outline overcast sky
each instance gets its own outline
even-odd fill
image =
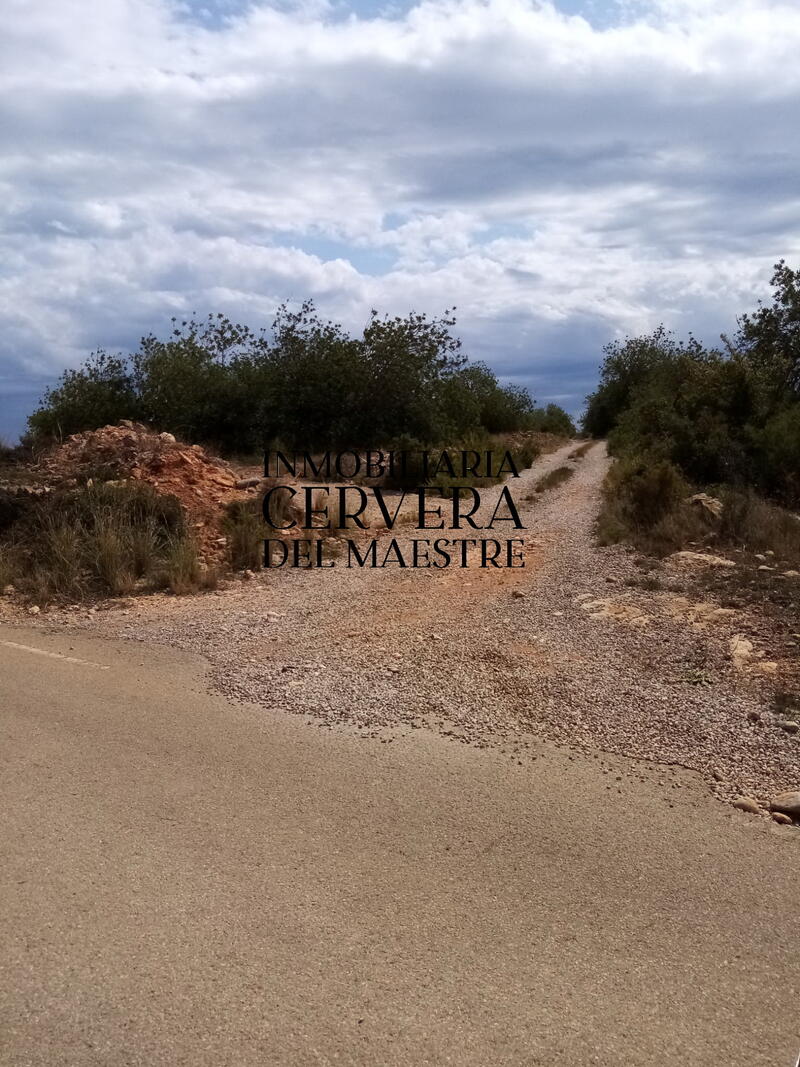
[[[467,353],[486,360],[502,375],[576,411],[595,382],[601,347],[608,339],[665,324],[711,341],[766,292],[771,266],[780,256],[800,264],[800,4],[757,0],[489,0],[282,2],[231,0],[4,0],[0,41],[0,175],[3,248],[0,269],[0,434],[13,438],[44,385],[95,347],[129,350],[144,332],[166,332],[172,314],[221,312],[253,326],[268,325],[278,302],[313,297],[323,314],[358,329],[370,311],[439,313],[455,304]]]

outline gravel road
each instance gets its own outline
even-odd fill
[[[309,715],[322,726],[346,725],[387,742],[413,729],[428,728],[477,747],[499,746],[514,759],[533,759],[544,740],[642,759],[641,774],[664,779],[668,803],[672,797],[663,765],[697,770],[723,799],[745,792],[763,802],[776,791],[800,788],[800,738],[781,731],[767,709],[768,690],[763,676],[743,674],[730,659],[729,641],[747,622],[732,612],[698,611],[671,578],[651,593],[627,584],[642,576],[630,551],[596,546],[592,530],[607,458],[601,443],[580,460],[569,460],[574,444],[542,457],[510,485],[523,510],[526,564],[522,570],[363,570],[349,569],[273,571],[205,597],[182,599],[159,597],[139,602],[135,611],[108,611],[91,617],[63,614],[61,621],[91,630],[201,653],[212,664],[211,681],[226,696],[256,702],[273,712]],[[576,473],[561,487],[536,496],[532,488],[543,474],[567,462]],[[485,492],[490,505],[500,489]]]

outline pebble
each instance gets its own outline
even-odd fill
[[[779,794],[772,798],[770,805],[770,811],[775,812],[782,813],[795,819],[800,820],[800,790],[796,791],[787,791]]]
[[[744,796],[739,796],[732,802],[734,807],[740,810],[748,813],[759,814],[761,810],[758,804],[753,798]]]

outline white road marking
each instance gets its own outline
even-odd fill
[[[11,641],[4,640],[0,640],[0,644],[9,647],[64,661],[98,668],[104,670],[110,669],[110,666],[96,663],[79,658],[45,650],[35,647]]]

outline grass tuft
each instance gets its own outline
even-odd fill
[[[180,576],[199,568],[196,547],[188,537],[180,505],[176,498],[161,496],[150,487],[134,483],[88,486],[53,494],[15,509],[9,506],[0,546],[3,562],[0,574],[24,595],[44,604],[52,600],[78,600],[101,595],[128,595],[141,586],[185,584]],[[184,562],[178,568],[174,561],[178,554]]]
[[[261,570],[265,536],[265,525],[261,511],[261,498],[251,497],[246,499],[233,501],[228,507],[224,527],[228,542],[228,553],[230,565],[233,570]]]
[[[568,480],[574,473],[574,468],[562,466],[551,471],[538,480],[535,487],[535,493],[541,493],[556,488]]]

